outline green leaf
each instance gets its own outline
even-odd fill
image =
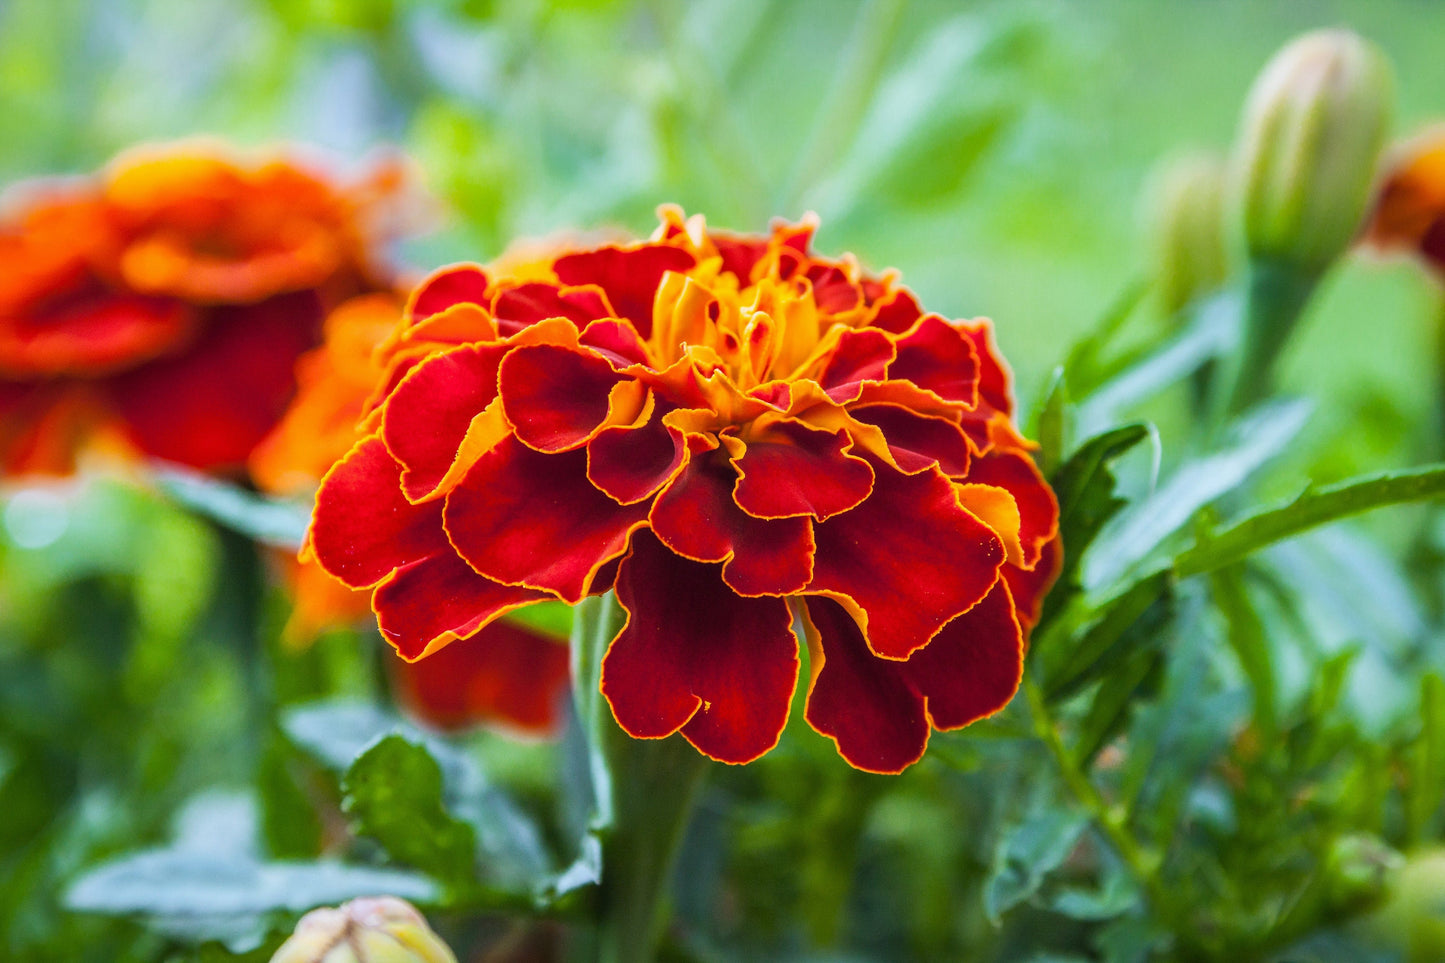
[[[300,548],[310,521],[310,507],[299,503],[266,497],[236,486],[193,472],[172,467],[156,470],[155,476],[160,487],[179,504],[223,526],[267,545],[293,550]]]
[[[1152,692],[1157,686],[1164,664],[1163,655],[1157,645],[1132,647],[1131,652],[1113,672],[1105,678],[1094,695],[1087,714],[1080,726],[1072,751],[1080,769],[1087,769],[1104,746],[1122,730],[1128,721],[1130,710],[1140,695]]]
[[[1406,796],[1406,815],[1411,839],[1418,843],[1430,837],[1434,821],[1445,796],[1445,677],[1430,671],[1421,681],[1421,731],[1414,747],[1409,786]]]
[[[1069,407],[1069,392],[1064,366],[1058,366],[1054,370],[1043,393],[1043,401],[1037,408],[1033,433],[1040,446],[1035,458],[1040,470],[1047,476],[1053,474],[1062,461],[1067,444]]]
[[[985,913],[996,925],[1005,913],[1037,893],[1048,875],[1068,857],[1088,824],[1088,818],[1081,813],[1066,809],[1043,809],[1005,831],[996,849],[993,867],[984,891]]]
[[[1227,623],[1227,638],[1250,684],[1253,695],[1253,720],[1265,742],[1271,741],[1276,728],[1276,679],[1269,639],[1260,615],[1249,595],[1243,572],[1233,569],[1215,571],[1211,579],[1215,602]]]
[[[1200,538],[1191,548],[1176,557],[1174,567],[1180,577],[1207,573],[1231,564],[1262,548],[1317,526],[1384,506],[1436,498],[1445,493],[1445,464],[1439,463],[1415,469],[1368,475],[1316,490],[1306,490],[1286,506],[1250,515],[1217,534]]]
[[[1098,388],[1105,367],[1100,356],[1144,300],[1152,285],[1148,280],[1135,280],[1126,286],[1108,306],[1103,315],[1088,328],[1088,334],[1076,342],[1071,348],[1063,365],[1064,376],[1075,392],[1086,396]]]
[[[1231,431],[1232,443],[1219,451],[1183,464],[1154,494],[1122,515],[1099,542],[1082,581],[1090,589],[1109,585],[1150,556],[1167,539],[1193,518],[1198,510],[1235,489],[1263,465],[1280,454],[1303,427],[1312,406],[1307,401],[1279,401],[1260,406],[1236,423]]]
[[[467,890],[476,878],[476,834],[471,826],[450,814],[442,803],[443,783],[442,770],[425,746],[398,734],[384,736],[359,755],[348,770],[343,783],[343,810],[354,818],[358,831],[377,840],[393,858],[430,874],[456,890]]]
[[[1073,886],[1060,889],[1051,899],[1051,909],[1073,919],[1091,921],[1108,920],[1134,910],[1140,904],[1140,892],[1132,877],[1114,858],[1109,861],[1097,887],[1083,887]]]
[[[1041,652],[1039,670],[1043,692],[1050,703],[1068,699],[1101,675],[1106,674],[1134,651],[1137,645],[1157,645],[1160,633],[1169,613],[1169,606],[1157,604],[1172,590],[1172,576],[1166,569],[1136,583],[1123,593],[1101,606],[1095,620],[1081,633],[1064,645],[1051,643]]]
[[[1049,479],[1060,505],[1059,531],[1064,547],[1064,562],[1056,585],[1046,598],[1041,625],[1050,621],[1079,590],[1078,573],[1081,560],[1102,528],[1126,503],[1115,495],[1116,480],[1111,467],[1114,461],[1150,435],[1150,428],[1142,423],[1122,426],[1089,439]]]
[[[281,727],[291,741],[308,752],[337,774],[344,773],[365,748],[382,735],[392,731],[417,732],[398,716],[373,704],[349,699],[336,699],[315,702],[289,708],[282,714]]]
[[[503,618],[545,636],[563,641],[570,637],[573,616],[571,607],[560,601],[546,601],[522,607],[506,614]]]

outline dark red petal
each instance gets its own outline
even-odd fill
[[[882,404],[850,408],[848,413],[861,422],[874,425],[882,430],[891,452],[900,469],[907,473],[917,473],[936,463],[946,475],[960,476],[969,471],[970,451],[967,437],[957,425],[943,418],[923,416],[896,405]]]
[[[1001,576],[1008,582],[1011,593],[1015,601],[1017,615],[1025,631],[1025,644],[1030,629],[1037,624],[1042,608],[1044,598],[1060,572],[1063,560],[1063,548],[1060,538],[1056,536],[1043,546],[1040,559],[1032,570],[1025,570],[1013,565],[1004,565]]]
[[[441,502],[412,506],[399,489],[401,468],[378,436],[370,436],[357,443],[325,476],[318,491],[308,538],[310,549],[327,572],[355,589],[373,585],[399,567],[449,549],[442,527]]]
[[[723,580],[741,595],[788,595],[802,590],[811,579],[814,548],[812,522],[806,517],[766,520],[747,515],[734,503],[733,492],[736,475],[726,460],[708,446],[710,440],[695,436],[688,440],[693,454],[687,465],[654,502],[649,518],[655,534],[672,550],[691,559],[708,562],[728,561],[723,570]]]
[[[460,485],[446,497],[445,528],[458,553],[477,571],[495,580],[553,592],[574,604],[589,593],[594,576],[603,564],[625,552],[630,531],[645,524],[647,505],[621,506],[586,480],[586,451],[544,455],[509,437],[477,461]]]
[[[372,600],[381,633],[403,658],[413,660],[427,656],[456,640],[468,638],[491,620],[512,608],[553,597],[548,594],[525,588],[504,585],[477,574],[447,546],[434,554],[400,568],[395,576],[376,588]]]
[[[913,294],[906,287],[893,290],[892,298],[880,305],[872,323],[876,327],[900,335],[910,329],[922,315],[922,310]]]
[[[990,452],[975,459],[968,471],[967,482],[998,486],[1006,489],[1014,498],[1019,510],[1021,523],[1019,535],[1023,550],[1025,567],[1032,568],[1038,561],[1043,547],[1057,532],[1059,509],[1055,495],[1031,459],[1023,453],[995,447]]]
[[[653,362],[646,346],[630,323],[615,319],[599,319],[588,324],[579,337],[579,343],[588,346],[605,357],[618,369],[636,364],[652,367]]]
[[[655,407],[648,422],[640,426],[611,426],[600,431],[587,445],[587,478],[598,488],[623,504],[640,501],[658,492],[677,472],[688,453],[681,430],[662,424],[665,408]]]
[[[519,329],[552,317],[564,317],[573,321],[579,329],[594,319],[610,317],[613,313],[600,289],[595,287],[565,288],[545,282],[529,282],[500,291],[495,297],[491,310],[503,334],[512,333]]]
[[[845,402],[857,397],[857,386],[864,381],[882,381],[889,366],[897,353],[893,342],[881,331],[874,329],[854,329],[844,332],[819,378],[819,383],[834,401]]]
[[[906,334],[897,340],[897,356],[888,369],[888,378],[909,381],[946,399],[972,405],[976,403],[980,366],[973,342],[964,332],[934,314],[922,319]]]
[[[909,681],[902,663],[877,658],[870,651],[858,627],[842,606],[830,599],[813,597],[806,599],[807,614],[818,636],[812,651],[813,673],[804,718],[816,731],[834,740],[840,753],[854,768],[881,773],[899,773],[924,755],[931,729],[925,711],[925,699]]]
[[[415,663],[392,659],[390,663],[400,702],[414,715],[430,725],[445,729],[459,729],[480,723],[499,722],[531,735],[557,736],[562,722],[562,707],[570,678],[567,647],[507,621],[496,621],[466,640],[450,645]]]
[[[651,335],[653,300],[663,274],[669,271],[684,272],[696,264],[692,254],[680,248],[659,244],[650,244],[632,248],[604,247],[596,250],[571,254],[558,259],[553,266],[556,275],[564,284],[575,285],[596,284],[606,293],[608,300],[619,316],[631,320],[644,340]]]
[[[407,315],[414,324],[456,303],[471,303],[484,305],[488,303],[486,291],[489,282],[485,272],[479,265],[463,263],[441,268],[429,275],[415,290],[411,296]]]
[[[701,752],[718,761],[739,764],[752,761],[775,747],[786,723],[799,666],[797,644],[791,632],[791,615],[784,599],[738,597],[720,580],[718,566],[697,563],[674,555],[654,537],[641,532],[619,573],[617,595],[629,618],[602,661],[601,689],[621,727],[636,738],[661,738],[679,730]]]
[[[909,476],[875,463],[876,481],[873,493],[861,506],[815,526],[816,561],[809,593],[830,594],[842,601],[863,627],[871,650],[884,658],[903,659],[929,642],[942,626],[978,603],[995,583],[1005,550],[995,533],[959,505],[952,483],[935,468]]]
[[[852,442],[845,430],[833,432],[812,428],[797,422],[782,422],[770,427],[766,435],[748,440],[745,454],[735,462],[740,476],[733,495],[741,509],[760,518],[779,518],[808,515],[821,520],[849,510],[862,503],[872,489],[873,471],[866,460],[845,452]]]
[[[92,376],[133,367],[183,346],[195,323],[195,313],[183,301],[115,292],[98,284],[47,303],[38,310],[0,319],[0,373],[28,379],[59,375]]]
[[[278,422],[295,388],[294,371],[297,358],[319,340],[323,309],[313,292],[283,295],[255,305],[212,307],[198,320],[199,340],[190,350],[124,372],[109,382],[116,402],[138,446],[152,456],[202,469],[216,469],[243,464],[252,450]]]
[[[835,265],[816,263],[809,268],[806,275],[812,283],[815,302],[820,311],[836,314],[853,310],[863,304],[863,294],[859,286],[853,282],[843,270]]]
[[[607,417],[610,390],[622,379],[608,362],[595,354],[553,345],[531,345],[513,349],[499,367],[499,382],[503,409],[519,440],[540,451],[555,452],[578,447],[591,438]]]
[[[463,345],[430,357],[410,370],[391,393],[383,415],[382,434],[391,453],[405,466],[400,482],[408,497],[418,500],[436,491],[451,468],[474,417],[497,397],[497,370],[508,348],[500,344]]]
[[[987,597],[966,613],[948,623],[929,645],[917,652],[904,665],[905,675],[927,699],[926,711],[933,726],[941,730],[956,729],[998,712],[1014,697],[1022,677],[1024,649],[1021,632],[1007,584],[1001,579]]]
[[[963,325],[961,330],[974,346],[979,365],[978,389],[980,400],[995,409],[1011,416],[1013,412],[1011,393],[1011,377],[994,344],[991,324],[985,322]]]

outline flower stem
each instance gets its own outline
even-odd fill
[[[1107,802],[1078,764],[1063,742],[1041,691],[1032,679],[1026,676],[1022,684],[1029,706],[1035,734],[1048,750],[1063,780],[1076,800],[1084,809],[1130,872],[1161,919],[1171,923],[1176,917],[1173,902],[1158,875],[1159,857],[1145,849],[1129,831],[1121,811]]]
[[[1227,416],[1239,413],[1267,397],[1272,392],[1274,365],[1316,287],[1320,276],[1288,265],[1264,262],[1250,264],[1239,360],[1233,378],[1224,387],[1228,394],[1222,413]]]
[[[575,609],[572,642],[575,693],[579,718],[592,749],[600,821],[607,825],[603,843],[602,874],[597,903],[596,959],[605,963],[650,963],[667,919],[669,885],[677,853],[710,761],[679,736],[655,740],[633,739],[619,728],[599,691],[601,658],[623,623],[624,614],[611,594],[586,601]]]

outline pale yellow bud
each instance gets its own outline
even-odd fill
[[[1191,302],[1223,286],[1228,274],[1228,249],[1225,232],[1225,189],[1228,167],[1223,157],[1201,152],[1177,158],[1162,165],[1153,176],[1147,192],[1147,208],[1160,299],[1167,314],[1173,314]]]
[[[373,897],[353,900],[337,908],[317,909],[307,914],[299,921],[293,934],[276,952],[270,963],[457,963],[454,954],[429,927],[420,913],[408,903],[393,897]]]
[[[1408,855],[1400,868],[1391,875],[1383,901],[1376,911],[1361,919],[1355,927],[1357,937],[1371,947],[1403,953],[1404,963],[1438,963],[1445,958],[1445,850],[1436,848]]]
[[[1385,135],[1392,97],[1389,66],[1378,49],[1350,30],[1332,29],[1309,33],[1288,44],[1273,58],[1255,82],[1246,104],[1240,142],[1238,183],[1247,249],[1252,258],[1318,273],[1346,249],[1360,226]]]

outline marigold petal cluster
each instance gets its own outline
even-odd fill
[[[1445,277],[1445,124],[1425,132],[1396,151],[1377,190],[1372,213],[1365,232],[1366,241],[1380,248],[1410,251],[1421,258],[1437,275]]]
[[[404,319],[379,353],[383,369],[360,440],[328,473],[320,488],[305,552],[353,588],[371,587],[381,632],[406,659],[424,659],[516,607],[549,598],[571,603],[614,589],[628,617],[602,662],[601,689],[622,729],[638,738],[681,735],[714,760],[743,764],[773,749],[787,720],[800,666],[794,623],[804,626],[812,671],[805,719],[859,769],[896,773],[922,757],[931,729],[955,729],[1002,709],[1019,685],[1026,633],[1058,564],[1057,504],[1012,421],[1009,377],[986,320],[957,322],[926,313],[894,274],[870,275],[849,256],[830,260],[811,253],[814,223],[779,224],[765,237],[709,231],[702,219],[663,207],[658,232],[648,241],[568,251],[519,279],[460,264],[435,273],[412,293]]]
[[[77,450],[99,434],[119,438],[141,453],[207,470],[237,468],[275,423],[293,390],[292,370],[298,356],[317,342],[325,312],[351,295],[387,287],[393,279],[380,258],[382,245],[404,227],[404,169],[391,159],[374,165],[358,178],[343,180],[294,158],[245,159],[210,141],[183,143],[128,152],[95,176],[17,185],[0,205],[0,365],[0,469],[68,473]]]
[[[353,446],[359,437],[357,426],[381,373],[375,349],[392,332],[402,314],[403,300],[395,294],[379,292],[355,297],[336,308],[325,320],[323,344],[302,356],[296,366],[297,392],[283,418],[251,455],[248,466],[253,481],[265,491],[282,496],[310,495],[327,469]],[[570,679],[567,651],[558,641],[511,622],[495,622],[467,641],[422,662],[388,661],[398,699],[412,715],[439,729],[461,729],[480,723],[497,724],[528,735],[555,735],[562,722],[560,707]],[[324,630],[353,624],[370,615],[369,593],[351,588],[327,576],[314,561],[282,556],[276,559],[294,605],[282,637],[293,647],[306,647]]]

